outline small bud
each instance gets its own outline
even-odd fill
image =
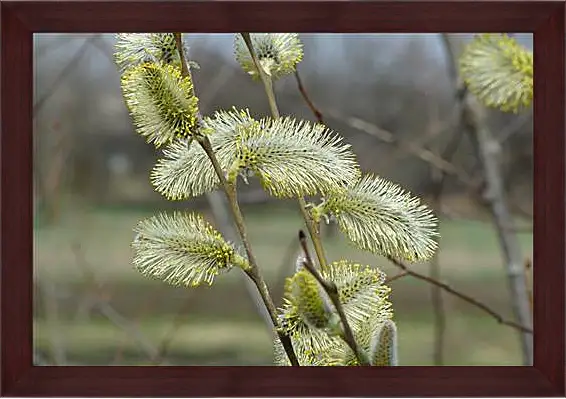
[[[397,343],[397,331],[395,323],[391,320],[386,320],[375,332],[370,345],[370,360],[372,365],[377,366],[398,366]]]

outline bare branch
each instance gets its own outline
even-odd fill
[[[409,275],[409,273],[405,271],[404,271],[386,279],[385,281],[386,283],[390,283],[399,279],[405,277]]]
[[[314,104],[307,92],[303,84],[298,69],[294,73],[297,84],[298,89],[307,105],[312,112],[318,123],[324,124],[323,114]],[[317,252],[317,257],[325,259],[323,252],[322,244],[319,247],[315,239],[313,243]],[[332,225],[328,225],[327,234],[329,236],[333,236],[336,232],[337,228],[335,224],[330,224]],[[310,234],[320,234],[320,230],[318,233],[310,231],[312,227],[307,220],[306,224]]]
[[[308,95],[308,94],[302,83],[302,81],[299,74],[298,69],[294,73],[298,87],[298,88],[303,98],[312,112],[319,123],[324,123],[323,116],[323,115],[320,110],[316,107]]]
[[[437,286],[457,297],[471,304],[487,313],[500,323],[514,328],[525,333],[532,334],[533,332],[531,328],[505,319],[499,314],[488,306],[476,299],[466,294],[460,292],[445,283],[436,280],[428,276],[419,273],[412,270],[402,262],[392,257],[387,258],[404,272],[387,280],[390,282],[405,276],[411,276]]]

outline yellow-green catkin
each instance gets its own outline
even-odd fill
[[[198,98],[193,95],[193,85],[190,77],[181,76],[181,71],[177,66],[155,63],[144,63],[130,69],[122,75],[121,82],[125,100],[134,122],[137,132],[158,147],[169,143],[175,139],[188,137],[197,133],[198,109]]]
[[[519,44],[515,39],[503,34],[483,34],[475,37],[466,47],[460,59],[460,68],[463,79],[470,91],[486,106],[497,108],[504,112],[516,112],[523,107],[531,104],[534,92],[533,81],[533,53]]]
[[[291,291],[297,307],[298,313],[305,323],[315,328],[327,328],[332,317],[330,313],[324,299],[321,294],[322,288],[311,273],[306,270],[301,270],[292,277],[291,286]]]

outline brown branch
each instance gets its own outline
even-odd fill
[[[495,311],[488,306],[476,299],[466,294],[460,292],[445,283],[436,280],[428,276],[419,273],[412,270],[402,262],[392,257],[388,256],[387,258],[395,265],[405,272],[394,277],[388,281],[391,281],[406,276],[411,276],[437,286],[457,297],[482,310],[491,316],[501,324],[507,325],[525,333],[531,334],[534,332],[530,328],[509,320],[505,319]]]
[[[322,287],[332,302],[340,318],[343,328],[343,339],[348,345],[355,355],[358,361],[362,365],[369,367],[370,363],[367,357],[358,346],[356,342],[351,328],[346,317],[343,307],[339,299],[339,295],[337,287],[334,282],[325,280],[314,266],[313,261],[308,250],[305,233],[301,230],[299,232],[299,239],[305,258],[303,265],[315,278]]]
[[[314,104],[310,98],[304,87],[299,73],[297,69],[294,73],[298,88],[303,98],[319,123],[324,123],[323,116],[321,112]]]
[[[409,275],[409,273],[405,271],[402,272],[398,274],[393,276],[386,279],[385,282],[387,284]]]
[[[307,92],[303,84],[299,73],[297,68],[294,73],[297,84],[298,89],[307,105],[312,112],[314,116],[318,123],[324,124],[323,114],[314,104]],[[329,237],[335,234],[337,229],[336,224],[329,224],[327,231],[327,236]],[[323,250],[322,248],[315,245],[315,249],[319,258],[318,252]],[[312,235],[310,229],[312,228],[307,220],[307,227]],[[319,232],[315,234],[320,234],[320,230]],[[324,258],[324,255],[321,256]]]

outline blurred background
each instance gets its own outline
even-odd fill
[[[227,223],[216,194],[183,202],[168,202],[154,191],[147,176],[161,154],[134,133],[121,93],[119,73],[113,61],[114,34],[36,34],[34,56],[34,204],[35,208],[34,283],[34,343],[36,364],[65,365],[272,365],[272,340],[242,274],[235,270],[216,279],[214,286],[194,289],[175,288],[140,276],[131,266],[133,228],[139,220],[166,209],[197,209],[220,228]],[[303,88],[325,124],[352,143],[362,168],[401,184],[434,208],[441,221],[440,252],[432,263],[411,265],[411,270],[447,284],[442,288],[411,275],[396,277],[403,270],[386,260],[354,249],[332,225],[323,230],[328,259],[346,258],[380,267],[391,277],[392,299],[399,332],[400,365],[521,365],[525,358],[518,329],[498,322],[497,318],[514,321],[513,298],[509,283],[510,264],[519,258],[519,275],[524,264],[527,283],[532,252],[532,114],[529,108],[515,115],[485,110],[484,126],[489,132],[512,226],[494,224],[481,161],[463,128],[452,58],[472,35],[413,34],[301,34],[305,55],[298,68]],[[201,66],[192,73],[203,114],[233,107],[248,107],[254,115],[270,114],[261,84],[252,81],[234,61],[232,34],[186,34],[190,58]],[[296,234],[303,224],[295,202],[273,201],[253,180],[249,186],[242,185],[241,198],[252,244],[276,302],[280,304],[284,281],[292,272],[298,250]],[[275,89],[282,114],[318,120],[300,92],[295,75],[277,81]],[[488,311],[446,291],[446,285],[488,307]],[[502,249],[500,236],[519,244],[512,255]],[[524,45],[532,49],[532,35],[513,35]]]

